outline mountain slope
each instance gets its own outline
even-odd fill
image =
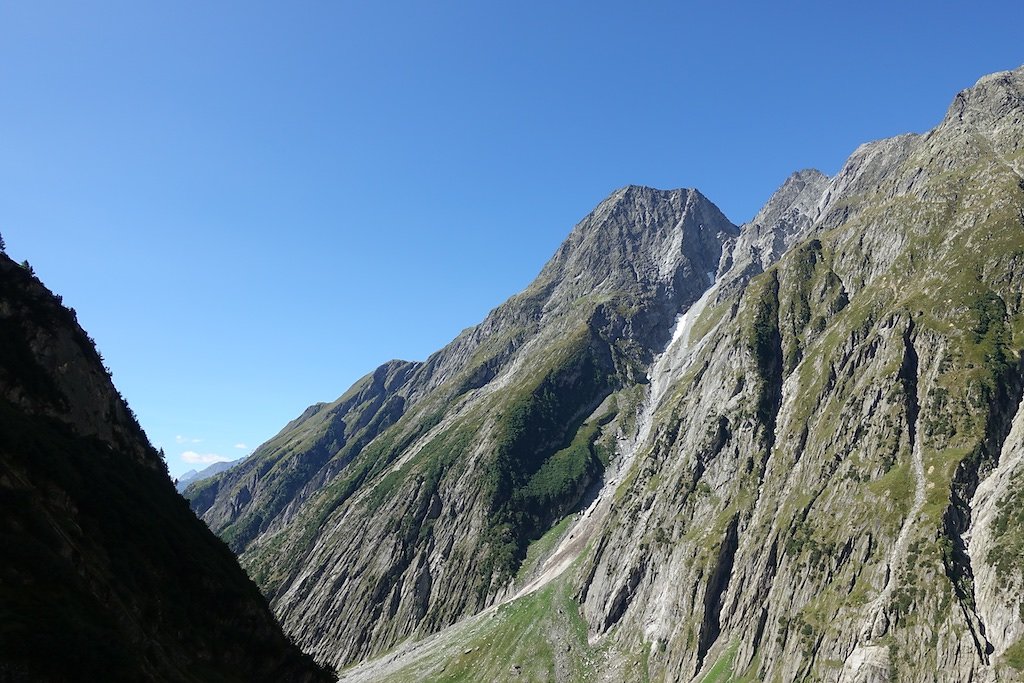
[[[1019,611],[1021,556],[1007,545],[1019,530],[1008,511],[1011,498],[993,493],[1016,476],[1012,425],[1021,420],[1024,254],[1024,183],[1021,179],[1024,70],[988,77],[958,96],[942,124],[928,134],[882,141],[859,148],[822,194],[806,237],[737,296],[709,309],[708,316],[722,318],[693,364],[697,370],[676,378],[676,397],[665,403],[647,455],[583,569],[582,612],[597,637],[610,635],[628,647],[649,648],[651,677],[685,681],[726,657],[734,670],[759,680],[934,680],[977,680],[993,676],[1024,630]],[[982,546],[979,537],[998,528],[1003,535]]]
[[[504,595],[529,543],[578,503],[605,468],[618,389],[642,381],[655,349],[663,344],[676,311],[701,295],[719,266],[722,244],[737,230],[697,191],[627,187],[614,193],[578,225],[531,286],[423,363],[390,362],[359,382],[334,404],[313,406],[238,468],[189,491],[195,509],[233,545],[299,641],[343,663],[387,647],[414,632],[431,631],[484,607]]]
[[[95,680],[124,681],[294,680],[319,681],[332,679],[285,638],[255,586],[243,573],[228,549],[196,519],[173,487],[159,454],[152,447],[114,387],[92,343],[68,310],[25,269],[0,254],[0,508],[0,547],[0,678],[6,681]]]
[[[959,95],[934,131],[872,142],[857,149],[834,179],[809,170],[793,175],[739,235],[691,191],[662,192],[634,187],[617,192],[580,223],[534,284],[424,363],[386,365],[332,405],[313,408],[274,439],[273,464],[213,479],[192,503],[237,548],[292,634],[339,665],[366,659],[411,635],[437,634],[343,673],[350,680],[665,680],[989,681],[1020,679],[1024,663],[1024,518],[1021,514],[1024,370],[1024,68],[986,77]],[[324,458],[276,507],[253,501],[310,454]],[[259,517],[257,531],[239,537],[235,524]],[[345,440],[323,441],[330,424]],[[692,251],[714,233],[717,247]]]

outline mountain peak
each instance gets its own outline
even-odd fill
[[[765,225],[770,223],[777,219],[777,214],[791,210],[796,206],[805,211],[809,211],[812,205],[810,202],[816,202],[824,187],[829,182],[829,177],[817,169],[803,169],[792,173],[774,193],[750,223]]]
[[[1008,84],[1015,81],[1018,82],[1024,81],[1024,64],[1014,69],[996,72],[982,76],[976,82],[972,89],[988,86],[992,84]]]
[[[805,236],[815,217],[815,209],[830,181],[826,175],[815,169],[802,169],[791,174],[773,194],[754,218],[743,226],[730,256],[733,274],[743,279],[766,269],[797,241]]]
[[[703,680],[716,670],[753,680],[931,680],[937,670],[950,680],[1007,680],[1001,659],[1021,651],[1021,523],[1010,512],[1021,508],[1024,402],[1017,333],[1023,329],[1019,170],[1020,115],[1001,108],[1018,107],[1024,72],[991,76],[959,96],[962,113],[927,133],[880,140],[857,148],[834,179],[810,168],[791,175],[740,233],[698,190],[622,186],[579,222],[533,284],[416,368],[393,391],[371,374],[338,402],[261,447],[251,459],[212,484],[192,504],[242,555],[295,639],[341,667],[405,645],[346,674],[346,680],[437,679],[455,670],[479,681],[539,678],[559,669],[611,680]],[[523,601],[494,615],[529,614],[531,619],[463,619],[511,599]],[[708,276],[731,243],[732,266],[709,289]],[[563,658],[528,667],[549,643]],[[519,650],[488,648],[494,642],[520,642]],[[419,638],[455,624],[442,638]]]
[[[699,295],[706,283],[706,272],[717,272],[723,241],[738,234],[738,230],[713,203],[695,189],[662,190],[630,184],[615,191],[577,224],[553,257],[545,266],[537,280],[542,283],[555,283],[556,292],[551,298],[569,301],[603,292],[674,291],[673,305],[679,305],[683,297]],[[698,286],[700,291],[688,291]]]
[[[1013,70],[1003,71],[983,76],[973,86],[962,91],[956,95],[946,114],[946,121],[964,122],[981,127],[987,127],[1004,124],[1011,114],[1016,114],[1017,120],[1024,112],[1024,65]]]
[[[646,205],[662,202],[680,202],[684,204],[697,198],[706,200],[703,195],[694,189],[688,188],[661,189],[644,185],[630,184],[621,187],[613,191],[595,208],[593,213],[600,212],[602,208],[609,207]]]

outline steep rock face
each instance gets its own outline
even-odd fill
[[[25,269],[0,254],[0,547],[0,679],[14,681],[113,680],[136,681],[281,680],[316,681],[332,679],[286,639],[259,593],[229,552],[190,512],[168,478],[165,467],[113,385],[93,344],[68,310]]]
[[[792,246],[806,237],[819,213],[818,205],[829,182],[828,177],[815,169],[807,169],[795,173],[777,190],[749,224],[743,226],[740,233],[728,253],[729,265],[728,277],[731,281],[741,274],[749,276],[758,274],[773,264]]]
[[[989,77],[959,96],[942,124],[929,133],[873,143],[860,148],[823,191],[805,237],[737,294],[708,309],[707,318],[720,320],[678,381],[629,484],[583,570],[582,610],[595,638],[611,638],[626,650],[647,649],[652,678],[670,680],[696,679],[718,661],[759,680],[997,680],[1011,676],[1013,662],[1002,655],[1019,647],[1022,557],[1014,544],[1020,532],[1013,483],[1018,475],[1016,422],[1023,387],[1024,182],[1020,178],[1024,70]]]
[[[314,406],[236,469],[189,490],[194,509],[242,553],[242,561],[270,596],[276,611],[299,642],[341,665],[380,651],[414,632],[432,632],[505,596],[528,543],[576,505],[605,467],[616,400],[608,396],[643,379],[656,350],[665,344],[674,316],[707,288],[719,266],[723,245],[737,230],[705,197],[693,190],[662,191],[630,186],[614,193],[581,222],[527,290],[495,309],[486,319],[422,363],[392,362],[364,379],[333,404]]]
[[[857,149],[834,179],[809,170],[794,174],[738,236],[696,192],[626,188],[614,194],[577,227],[534,284],[419,366],[390,395],[402,396],[402,413],[355,450],[329,460],[320,483],[292,499],[292,517],[275,516],[244,547],[243,558],[297,638],[341,664],[363,659],[405,638],[462,623],[376,669],[373,662],[346,673],[354,680],[377,680],[382,670],[403,681],[455,670],[469,680],[515,680],[526,668],[492,661],[509,641],[531,644],[529,669],[559,679],[699,681],[709,672],[766,681],[1013,680],[1024,665],[1024,523],[1021,468],[1024,325],[1024,69],[990,76],[957,96],[942,122],[931,132],[872,142]],[[580,614],[539,616],[544,596],[568,594]],[[211,505],[195,497],[197,508],[212,510],[240,493],[236,480],[224,476]],[[553,653],[533,625],[553,624],[546,633],[587,632]],[[470,619],[462,617],[521,595],[511,606]],[[482,644],[483,654],[449,642],[462,636]],[[321,406],[281,434],[319,418]],[[516,622],[520,608],[538,618]],[[296,450],[280,462],[301,460]]]

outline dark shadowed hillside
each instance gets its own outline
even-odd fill
[[[113,385],[92,342],[69,311],[26,269],[0,254],[0,681],[327,681],[333,679],[285,638],[255,585],[245,576],[229,549],[196,519],[170,482],[163,463]]]

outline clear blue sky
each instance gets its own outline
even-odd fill
[[[388,358],[422,359],[529,282],[578,219],[617,186],[698,187],[736,222],[748,219],[792,170],[811,166],[833,174],[859,142],[932,127],[956,94],[983,74],[1024,64],[1024,3],[502,2],[113,2],[13,0],[0,5],[0,228],[13,258],[30,260],[39,276],[77,310],[153,442],[165,448],[174,475],[193,467],[181,454],[235,458],[248,452],[315,401],[334,399],[359,377]]]

